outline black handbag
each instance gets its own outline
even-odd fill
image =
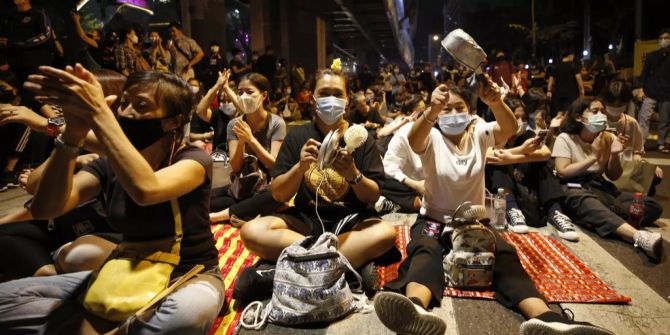
[[[229,190],[229,195],[238,201],[244,200],[249,198],[267,186],[267,175],[260,167],[258,159],[254,156],[248,155],[244,157],[242,168],[238,173],[231,173],[231,184]]]

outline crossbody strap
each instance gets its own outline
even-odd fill
[[[176,255],[180,255],[180,249],[181,243],[183,236],[182,224],[182,220],[180,208],[177,200],[173,198],[170,202],[173,214],[175,225],[175,240],[173,244],[171,253]]]

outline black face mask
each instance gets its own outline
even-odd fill
[[[165,118],[157,119],[133,119],[125,117],[118,117],[117,119],[124,133],[135,148],[139,151],[141,151],[159,140],[164,136],[165,132],[163,131],[162,122]]]

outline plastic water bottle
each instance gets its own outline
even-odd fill
[[[642,219],[644,218],[645,212],[644,202],[642,193],[635,193],[634,196],[633,201],[630,206],[629,209],[628,223],[636,229],[640,229]]]
[[[493,203],[494,215],[491,225],[494,228],[498,230],[505,230],[507,222],[506,221],[506,200],[504,190],[503,188],[498,188],[498,192],[494,199]]]

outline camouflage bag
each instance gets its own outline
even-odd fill
[[[443,268],[446,276],[447,286],[460,289],[485,289],[491,287],[493,276],[493,269],[495,262],[495,236],[492,231],[482,224],[478,222],[471,222],[454,228],[451,236],[452,248],[451,252],[444,257],[443,262]]]

